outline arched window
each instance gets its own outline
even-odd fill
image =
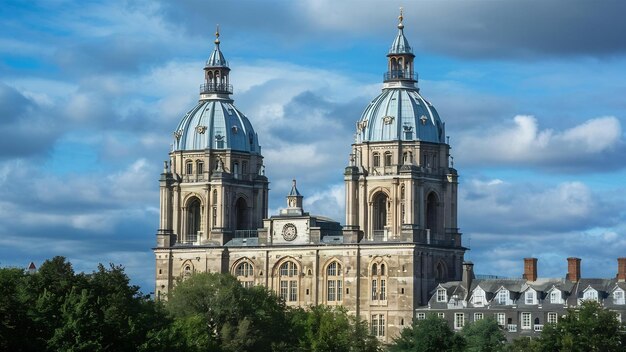
[[[217,190],[213,190],[212,196],[213,194],[212,201],[213,205],[216,205],[218,201],[218,197]]]
[[[286,302],[298,302],[298,269],[297,264],[291,261],[287,261],[280,265],[279,272],[279,296]]]
[[[235,204],[235,218],[236,222],[235,227],[236,230],[243,230],[249,228],[248,217],[248,211],[246,202],[243,198],[239,198]]]
[[[190,160],[188,160],[185,165],[185,174],[190,175],[194,174],[193,173],[193,162]]]
[[[387,305],[387,299],[386,295],[387,289],[386,285],[387,281],[386,269],[386,265],[379,260],[378,262],[374,262],[371,266],[370,274],[371,292],[370,298],[371,300],[371,305]]]
[[[392,164],[392,153],[390,152],[386,152],[384,155],[384,160],[385,166],[391,166]]]
[[[373,155],[373,166],[375,167],[379,167],[380,165],[380,154],[378,152],[374,152]]]
[[[427,196],[426,213],[426,229],[430,229],[431,234],[435,234],[438,228],[437,223],[438,222],[437,215],[437,204],[438,202],[436,194],[432,192]]]
[[[332,303],[338,303],[342,301],[343,285],[343,276],[342,267],[340,263],[334,261],[328,265],[326,271],[327,295],[327,302]]]
[[[241,282],[242,286],[248,288],[254,286],[254,269],[253,264],[247,261],[243,261],[238,264],[235,268],[234,276]]]
[[[204,170],[204,162],[200,161],[197,161],[196,164],[196,174],[201,175],[203,174]]]
[[[440,281],[444,281],[446,279],[447,275],[447,269],[444,263],[440,261],[436,266],[435,273],[436,280]]]
[[[372,214],[373,218],[373,236],[383,236],[385,227],[387,224],[387,197],[385,193],[381,192],[375,195],[373,202],[373,210]]]
[[[239,177],[239,164],[238,162],[234,162],[233,164],[232,173],[234,177],[234,178],[238,179]]]
[[[186,243],[192,243],[197,241],[197,235],[200,230],[201,216],[201,204],[198,198],[194,198],[188,203],[187,210],[187,222]]]
[[[192,275],[194,271],[194,269],[193,264],[189,261],[185,261],[182,266],[181,269],[181,276],[184,278],[186,278]]]

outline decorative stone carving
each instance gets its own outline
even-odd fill
[[[206,132],[207,128],[207,126],[198,125],[197,127],[196,125],[196,132],[200,134],[204,134]]]
[[[363,131],[367,126],[367,120],[363,120],[365,121],[361,121],[357,122],[357,132],[359,133]]]
[[[385,125],[389,125],[393,123],[394,117],[392,116],[385,116],[384,118],[383,116],[383,121]]]
[[[179,141],[182,135],[182,131],[180,130],[178,130],[173,133],[174,138],[178,141]]]
[[[425,125],[428,119],[425,115],[422,115],[420,118],[420,119],[422,123],[422,125]]]
[[[412,126],[408,125],[403,125],[403,128],[404,132],[412,132],[413,128]]]

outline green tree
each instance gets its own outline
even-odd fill
[[[527,337],[520,337],[513,340],[506,345],[505,346],[505,352],[542,352],[540,345],[537,339],[531,339]]]
[[[141,296],[136,286],[132,286],[122,267],[111,265],[109,269],[101,265],[96,272],[89,274],[75,274],[70,263],[62,256],[44,262],[37,273],[27,274],[18,269],[0,269],[0,351],[176,351],[181,337],[171,326],[167,313],[160,305]]]
[[[27,279],[26,275],[22,269],[12,268],[2,268],[0,271],[0,351],[11,351],[18,350],[28,343],[28,336],[27,332],[32,329],[32,322],[28,316],[27,306],[28,300],[27,292],[23,289]]]
[[[604,352],[623,351],[626,344],[626,333],[624,333],[624,326],[617,320],[616,313],[610,311],[602,308],[598,302],[587,301],[582,303],[580,307],[569,309],[567,315],[561,318],[557,324],[549,324],[545,325],[539,341],[541,351],[570,351],[575,352],[600,351]]]
[[[222,351],[270,351],[288,339],[289,327],[287,323],[286,306],[274,293],[263,287],[244,288],[233,276],[225,274],[198,273],[179,283],[172,291],[167,304],[168,309],[177,321],[178,326],[187,326],[195,330],[193,336],[186,335],[189,344],[197,351],[207,350]],[[202,344],[209,347],[203,349]],[[203,341],[197,344],[193,341]]]
[[[324,352],[347,352],[351,351],[368,352],[378,351],[380,346],[378,340],[370,334],[367,323],[354,316],[349,314],[345,308],[341,307],[314,306],[306,311],[302,310],[294,311],[302,321],[294,324],[300,327],[300,339],[299,346],[301,351]]]
[[[493,318],[488,318],[473,322],[464,326],[462,333],[467,343],[465,351],[470,352],[499,352],[504,350],[504,344],[506,341],[506,336]]]
[[[437,317],[433,314],[428,314],[425,320],[414,320],[412,325],[402,330],[399,337],[397,337],[389,347],[389,351],[394,352],[405,352],[409,351],[416,352],[432,352],[455,351],[463,351],[465,344],[463,336],[454,333],[445,320]]]

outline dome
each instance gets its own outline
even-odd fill
[[[445,127],[434,107],[420,95],[416,88],[384,88],[381,94],[372,101],[366,108],[357,124],[357,143],[366,142],[391,141],[404,140],[409,141],[413,140],[437,143],[444,143],[445,133]]]
[[[216,150],[227,149],[252,153],[259,153],[260,149],[257,136],[248,118],[232,104],[232,100],[220,99],[203,99],[191,110],[185,115],[174,133],[174,151],[181,151],[212,149]]]

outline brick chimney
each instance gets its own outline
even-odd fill
[[[577,282],[580,280],[581,274],[581,270],[580,268],[581,258],[570,257],[568,259],[567,257],[568,265],[568,273],[566,277],[566,279],[570,280],[572,282]]]
[[[620,282],[625,282],[626,280],[626,257],[621,257],[617,259],[618,263],[618,267],[617,280]]]
[[[527,280],[530,281],[536,281],[537,277],[537,258],[524,258],[524,273],[522,277],[522,278]]]
[[[471,287],[472,282],[475,277],[473,270],[473,263],[469,261],[464,261],[462,265],[463,269],[462,276],[462,283],[465,288],[466,288],[467,292],[466,296],[466,300],[469,299]]]

